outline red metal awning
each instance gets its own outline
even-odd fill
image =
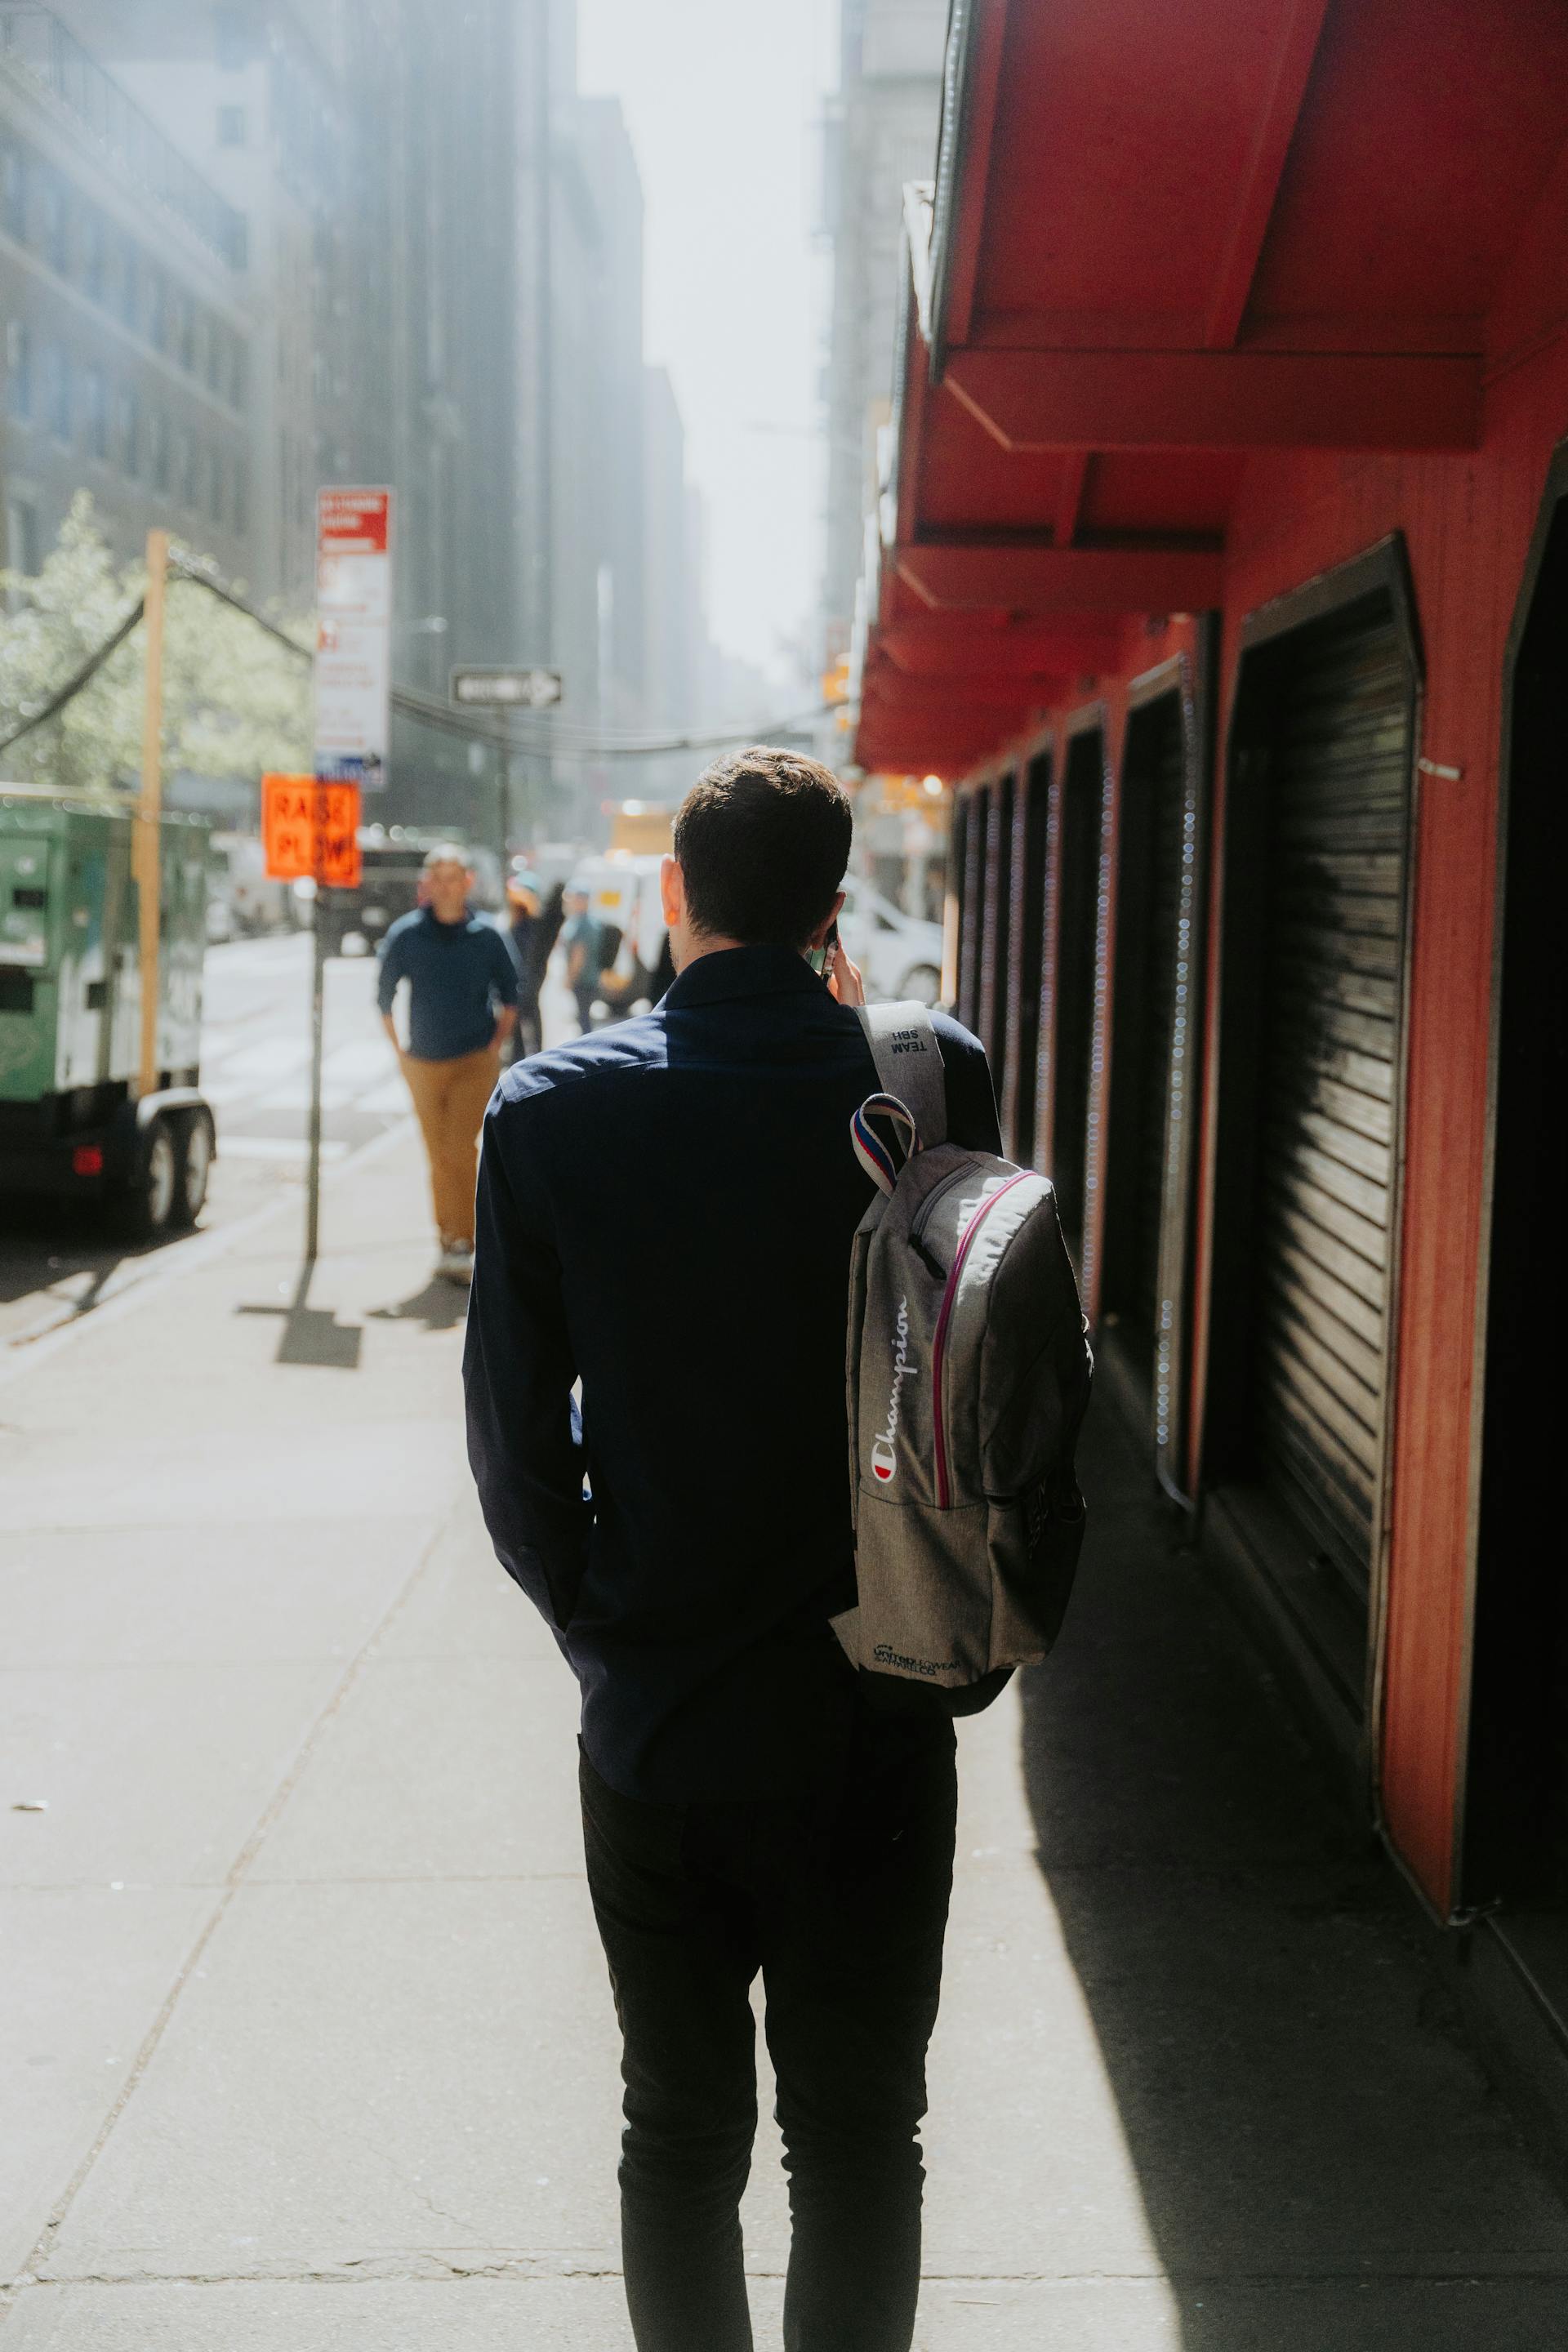
[[[864,765],[962,768],[1017,733],[1071,681],[1105,665],[1123,615],[1196,610],[1220,602],[1231,512],[1244,468],[1284,451],[1461,451],[1477,446],[1486,378],[1553,322],[1540,316],[1542,253],[1568,248],[1563,90],[1568,86],[1568,10],[1553,0],[1203,0],[1179,9],[1162,0],[954,0],[937,181],[906,204],[907,278],[877,577],[869,585],[857,753]]]

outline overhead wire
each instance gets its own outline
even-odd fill
[[[540,713],[508,712],[492,717],[460,711],[419,690],[393,685],[390,697],[393,707],[411,718],[447,731],[491,742],[498,748],[587,757],[643,756],[721,748],[798,728],[839,707],[825,702],[748,730],[731,728],[721,732],[651,737],[626,730],[605,730]],[[210,565],[178,550],[171,551],[171,567],[250,619],[298,658],[312,661],[314,653],[221,580]],[[531,726],[542,731],[531,737],[516,731]]]
[[[0,739],[0,755],[59,712],[85,686],[126,639],[143,616],[144,599],[138,599],[113,631],[89,654],[75,672],[37,709]]]
[[[593,729],[538,713],[508,713],[493,718],[463,712],[416,689],[393,686],[390,694],[392,708],[419,723],[498,748],[577,761],[718,750],[796,730],[841,707],[826,701],[753,728],[657,737]],[[313,663],[315,652],[223,581],[208,562],[174,547],[169,553],[171,573],[201,588],[250,621],[300,662]],[[139,598],[115,628],[44,703],[0,739],[0,754],[54,717],[79,692],[132,633],[144,614],[144,598]]]

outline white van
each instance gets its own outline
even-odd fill
[[[847,875],[844,883],[844,903],[839,919],[839,936],[850,958],[861,971],[868,1000],[913,1000],[929,1006],[940,1001],[943,934],[940,925],[905,912],[858,876]]]
[[[659,888],[662,853],[612,852],[579,859],[571,879],[586,891],[593,918],[614,938],[614,951],[607,965],[601,1000],[617,1018],[655,999],[659,992],[658,977],[666,935]]]

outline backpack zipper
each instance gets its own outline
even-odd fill
[[[945,1434],[945,1408],[943,1388],[946,1336],[956,1290],[971,1244],[986,1214],[1017,1184],[1028,1180],[1035,1171],[1026,1170],[1018,1172],[979,1203],[961,1234],[945,1286],[932,1343],[931,1369],[936,1498],[939,1509],[950,1507],[950,1486]]]

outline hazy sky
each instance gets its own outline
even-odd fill
[[[721,646],[777,672],[813,620],[819,561],[823,474],[816,393],[826,321],[826,259],[811,247],[817,209],[817,128],[825,90],[836,81],[837,0],[578,0],[580,88],[620,98],[638,162],[646,203],[646,357],[668,366],[687,431],[688,472],[708,501],[710,627]]]

